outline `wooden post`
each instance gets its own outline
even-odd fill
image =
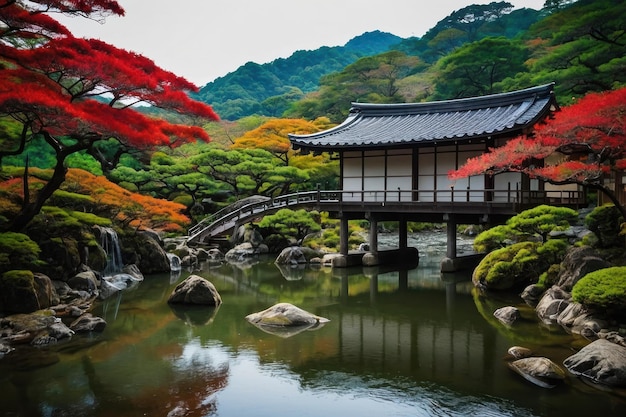
[[[450,216],[447,223],[447,245],[446,256],[451,259],[455,259],[457,254],[456,229],[456,223],[452,217]]]
[[[399,221],[399,240],[398,244],[400,249],[403,249],[407,248],[408,244],[408,233],[407,220],[403,219]]]
[[[349,255],[348,254],[348,244],[349,236],[348,219],[343,215],[340,219],[340,253],[345,256]]]
[[[370,253],[376,254],[378,251],[378,245],[377,224],[377,220],[370,215],[369,222],[370,222],[369,237],[369,244],[370,248],[369,249]]]

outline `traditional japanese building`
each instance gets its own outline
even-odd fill
[[[552,83],[517,91],[464,99],[419,103],[387,104],[354,103],[345,121],[334,128],[313,134],[289,136],[293,149],[317,153],[327,152],[340,160],[340,203],[332,214],[342,220],[340,252],[347,257],[348,253],[347,220],[368,218],[371,226],[369,255],[363,257],[363,264],[376,264],[382,261],[377,249],[377,222],[393,220],[399,222],[401,250],[406,246],[406,221],[446,222],[448,226],[448,257],[454,265],[456,261],[456,224],[498,223],[528,207],[543,203],[576,203],[581,201],[582,193],[577,187],[555,187],[519,173],[503,173],[496,175],[481,175],[453,181],[448,178],[448,172],[459,168],[468,160],[519,135],[531,133],[534,125],[541,122],[558,109]]]

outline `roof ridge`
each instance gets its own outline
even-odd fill
[[[351,114],[358,113],[369,116],[384,116],[398,114],[416,114],[425,113],[448,112],[460,110],[466,111],[478,108],[498,107],[523,102],[530,99],[534,102],[537,98],[553,94],[553,87],[555,83],[551,83],[515,91],[474,97],[429,102],[409,103],[380,104],[376,103],[365,103],[353,102],[350,111]]]

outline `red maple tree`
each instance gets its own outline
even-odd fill
[[[207,133],[198,126],[174,124],[163,120],[149,117],[136,110],[133,105],[142,103],[169,110],[201,120],[219,120],[210,106],[190,99],[186,92],[197,91],[197,87],[185,79],[158,67],[149,59],[138,54],[111,46],[99,40],[75,38],[65,26],[52,17],[53,13],[58,13],[98,20],[110,15],[124,15],[124,10],[115,0],[0,0],[0,117],[4,125],[20,127],[6,130],[15,132],[1,139],[0,157],[23,154],[27,144],[36,137],[42,137],[56,154],[56,164],[52,178],[31,198],[29,190],[25,188],[22,210],[5,228],[19,232],[38,212],[44,203],[66,178],[65,160],[71,154],[84,150],[97,158],[103,165],[114,162],[106,160],[95,144],[113,139],[119,142],[119,153],[129,148],[147,148],[159,145],[175,145],[194,140],[209,140]],[[26,177],[23,183],[27,187]]]
[[[564,108],[544,124],[538,125],[531,136],[518,137],[497,148],[492,149],[487,153],[468,160],[459,170],[449,172],[449,178],[454,179],[486,173],[493,175],[502,172],[522,172],[553,184],[575,184],[604,193],[621,212],[622,216],[626,219],[626,209],[618,197],[615,187],[607,178],[621,178],[626,167],[626,87],[618,90],[589,94],[574,104]]]

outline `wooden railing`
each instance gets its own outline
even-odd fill
[[[445,190],[357,190],[352,191],[342,190],[320,190],[295,193],[279,196],[269,200],[255,202],[236,208],[227,207],[208,216],[188,231],[188,242],[200,241],[208,235],[215,236],[222,234],[251,219],[285,208],[308,206],[322,210],[330,207],[341,210],[349,210],[356,207],[385,207],[399,211],[417,211],[421,210],[436,211],[438,207],[449,207],[453,205],[462,211],[462,205],[501,207],[509,207],[515,211],[541,204],[564,205],[581,207],[585,205],[585,196],[583,192],[573,191],[534,191],[486,189],[482,190],[470,189],[460,190],[452,188]]]

